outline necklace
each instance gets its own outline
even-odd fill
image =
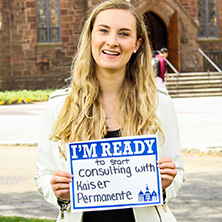
[[[116,107],[115,105],[108,116],[108,114],[106,114],[105,118],[106,120],[106,122],[108,125],[111,118],[111,115]]]

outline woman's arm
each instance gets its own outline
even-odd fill
[[[157,113],[160,118],[163,132],[164,132],[165,138],[164,144],[160,146],[160,159],[158,163],[161,170],[161,174],[163,189],[166,189],[166,202],[173,198],[176,197],[179,191],[182,187],[183,183],[185,179],[184,170],[181,157],[181,149],[180,142],[179,131],[176,113],[174,107],[172,99],[167,95],[159,93],[159,105]]]
[[[61,162],[64,160],[59,159],[59,154],[58,147],[55,145],[56,143],[49,139],[51,135],[53,125],[62,106],[64,102],[65,96],[60,92],[56,94],[56,97],[52,97],[50,98],[45,111],[42,124],[38,149],[38,156],[36,164],[37,172],[34,177],[36,181],[36,185],[39,191],[43,196],[46,201],[58,207],[57,198],[54,192],[52,187],[51,182],[56,171],[61,170]]]

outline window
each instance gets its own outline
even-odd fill
[[[36,0],[37,18],[37,28],[38,42],[42,43],[49,42],[59,42],[61,41],[60,28],[60,13],[59,0]]]
[[[208,38],[219,37],[218,17],[218,0],[198,0],[198,16],[199,24],[198,37],[203,38]]]

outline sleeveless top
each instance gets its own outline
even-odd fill
[[[127,208],[129,209],[118,209],[112,210],[98,211],[84,212],[83,215],[83,222],[135,222],[134,216],[132,208]],[[114,131],[108,131],[107,136],[106,134],[105,138],[119,137],[121,133],[120,134],[120,130],[116,130]]]

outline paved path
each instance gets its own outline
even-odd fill
[[[54,219],[57,214],[57,210],[52,206],[44,201],[41,195],[37,191],[33,177],[36,171],[35,165],[37,157],[37,147],[35,146],[27,147],[29,146],[0,146],[0,211],[0,215],[9,216],[35,217],[40,218],[45,218]]]
[[[25,104],[10,105],[4,106],[0,106],[0,144],[32,144],[37,144],[39,139],[40,129],[43,114],[46,106],[46,102],[41,102],[43,103]]]
[[[205,97],[201,98],[187,98],[173,99],[178,118],[179,128],[180,128],[181,144],[182,148],[196,148],[201,149],[222,147],[222,97]],[[37,144],[39,139],[40,128],[42,120],[42,116],[46,107],[46,103],[35,103],[33,104],[0,106],[0,144]]]
[[[181,142],[182,148],[197,148],[202,149],[207,148],[214,148],[218,147],[222,148],[222,97],[204,97],[200,98],[189,98],[173,99],[175,106],[178,118],[179,128],[180,128]]]
[[[186,174],[186,180],[182,189],[178,196],[169,203],[169,205],[173,212],[179,222],[222,222],[222,182],[221,178],[222,172],[222,157],[216,156],[198,155],[193,153],[189,154],[183,153],[182,156]]]

